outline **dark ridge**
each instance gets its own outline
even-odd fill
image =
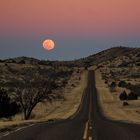
[[[96,54],[91,55],[87,57],[71,61],[55,61],[43,60],[39,60],[34,58],[28,57],[23,57],[25,56],[20,57],[12,58],[4,60],[0,60],[1,64],[2,62],[7,63],[12,63],[27,64],[31,64],[48,65],[61,66],[65,66],[76,67],[74,66],[83,67],[88,67],[93,65],[97,65],[104,62],[113,60],[114,59],[118,57],[125,56],[126,56],[132,53],[133,54],[135,54],[136,52],[140,52],[140,49],[140,48],[133,48],[121,46],[117,47],[115,47],[105,50],[104,50]],[[137,55],[140,55],[140,53],[139,54],[137,53]]]

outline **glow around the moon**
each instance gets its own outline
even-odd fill
[[[43,41],[43,47],[48,50],[50,50],[54,49],[55,45],[54,41],[50,39],[45,39],[47,40]]]

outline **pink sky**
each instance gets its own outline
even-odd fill
[[[0,35],[14,34],[20,36],[30,36],[32,35],[37,37],[43,34],[49,35],[53,34],[61,36],[71,36],[75,35],[86,36],[108,37],[115,36],[140,36],[140,0],[68,0],[10,0],[0,0]]]

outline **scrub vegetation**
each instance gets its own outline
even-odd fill
[[[62,92],[68,84],[71,79],[72,76],[77,77],[78,83],[81,79],[81,75],[83,71],[84,70],[73,67],[69,67],[61,65],[58,62],[40,61],[36,59],[23,57],[13,59],[1,60],[0,67],[0,88],[1,86],[0,95],[0,103],[1,105],[0,114],[4,114],[6,115],[0,115],[1,118],[6,118],[14,116],[18,113],[23,113],[24,119],[29,120],[32,116],[32,112],[34,109],[39,103],[48,102],[52,103],[56,100],[65,100],[65,96]],[[9,110],[8,111],[9,106],[11,106],[13,105],[15,109],[12,113],[7,114]],[[74,82],[72,80],[71,85],[73,88],[76,86]],[[63,90],[60,92],[58,91]]]
[[[96,75],[96,80],[97,84],[96,84],[99,94],[99,99],[105,115],[110,118],[116,120],[127,121],[136,123],[140,123],[140,64],[139,66],[140,58],[140,49],[138,48],[132,48],[120,47],[120,52],[125,49],[124,53],[119,53],[121,54],[116,57],[116,55],[113,59],[107,60],[98,64],[98,68],[96,72],[97,76]]]

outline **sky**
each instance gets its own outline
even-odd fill
[[[0,0],[0,58],[3,59],[14,57],[23,56],[34,57],[39,59],[60,60],[69,60],[76,59],[90,55],[106,49],[111,47],[120,46],[136,47],[140,47],[140,0]],[[53,39],[55,43],[55,48],[51,51],[46,51],[42,46],[42,42],[46,39]]]

